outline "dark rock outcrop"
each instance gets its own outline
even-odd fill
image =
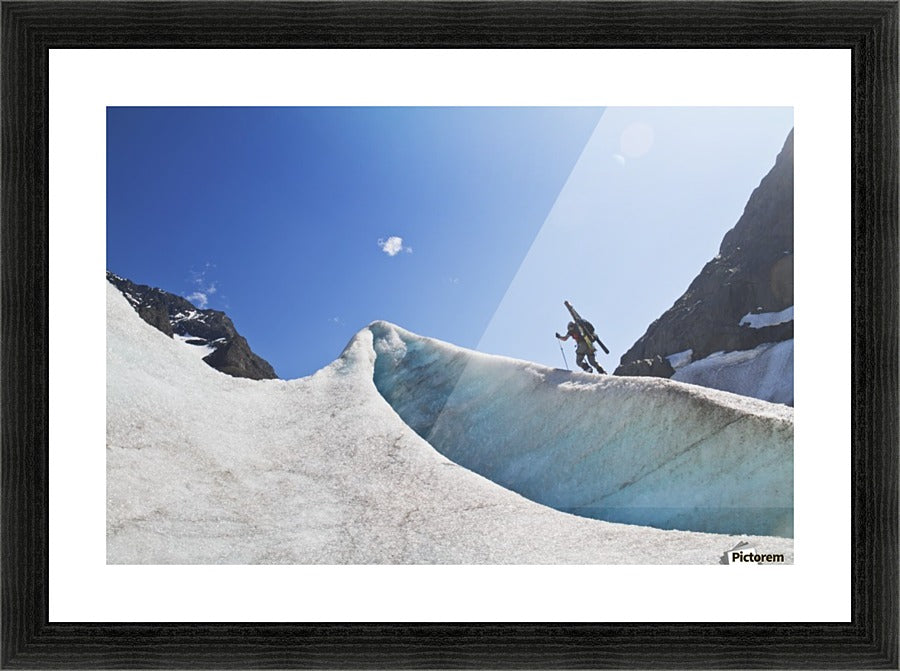
[[[156,288],[137,284],[107,271],[107,280],[120,290],[142,319],[170,337],[181,336],[190,345],[211,347],[213,351],[202,359],[209,365],[228,375],[253,379],[276,379],[277,375],[271,365],[252,351],[245,338],[239,334],[230,318],[221,311],[198,308],[184,298]]]
[[[672,307],[650,325],[647,331],[622,357],[615,374],[670,377],[674,371],[665,358],[691,349],[694,362],[714,352],[752,349],[763,343],[779,342],[793,337],[793,321],[759,329],[740,325],[744,315],[779,312],[793,305],[793,131],[791,131],[771,170],[752,193],[739,221],[723,238],[718,255],[708,263]]]
[[[625,365],[621,365],[616,369],[615,374],[626,376],[649,376],[669,378],[675,373],[675,369],[671,365],[668,360],[659,355],[653,356],[655,357],[632,361]]]

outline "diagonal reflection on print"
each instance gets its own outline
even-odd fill
[[[793,411],[773,410],[760,403],[735,404],[713,390],[691,390],[656,379],[601,378],[525,361],[539,338],[551,343],[548,324],[563,330],[569,317],[560,303],[569,296],[585,315],[601,314],[598,276],[571,270],[599,268],[610,216],[620,216],[629,204],[614,201],[622,167],[653,150],[654,128],[646,122],[624,123],[625,110],[616,110],[598,123],[479,341],[478,350],[512,356],[494,357],[439,347],[413,363],[419,402],[396,391],[402,384],[381,382],[383,394],[408,423],[446,457],[533,500],[564,511],[599,519],[670,529],[793,536]],[[749,457],[741,447],[747,443],[762,446]]]

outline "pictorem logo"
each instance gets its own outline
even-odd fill
[[[746,541],[742,541],[722,555],[720,563],[732,565],[765,564],[776,564],[785,562],[785,558],[783,554],[760,553]]]

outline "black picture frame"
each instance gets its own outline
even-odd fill
[[[898,301],[898,3],[877,1],[785,2],[543,2],[44,2],[3,0],[2,8],[2,238],[0,242],[0,403],[2,407],[2,510],[0,516],[2,599],[1,667],[11,668],[898,668]],[[48,374],[48,53],[51,48],[250,48],[261,48],[757,48],[843,48],[852,50],[852,619],[851,623],[617,624],[421,624],[49,623],[48,618]]]

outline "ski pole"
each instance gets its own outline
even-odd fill
[[[567,371],[571,372],[568,366],[567,362],[562,345],[559,342],[559,345],[564,361],[566,368]]]

